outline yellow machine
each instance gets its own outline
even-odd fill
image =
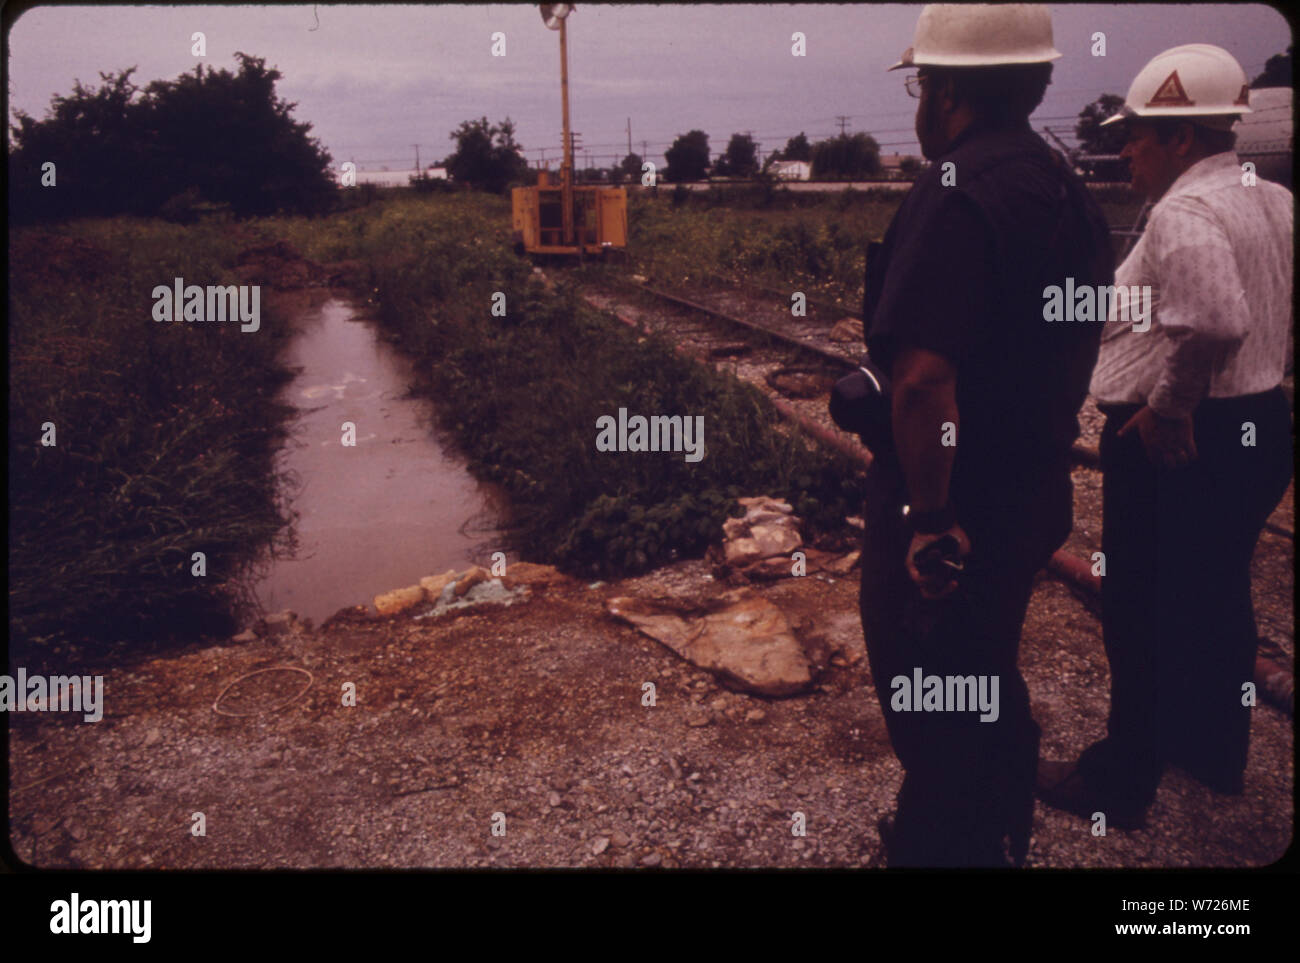
[[[578,186],[550,185],[548,171],[540,171],[538,186],[514,188],[512,192],[513,220],[513,238],[517,251],[539,254],[584,254],[609,256],[609,252],[624,252],[627,244],[627,218],[626,191],[623,187]],[[570,219],[563,217],[567,206],[571,213]],[[566,205],[566,192],[570,199]]]
[[[540,11],[546,27],[560,32],[562,110],[564,151],[558,184],[551,184],[549,171],[539,171],[538,184],[533,187],[519,187],[512,190],[512,224],[515,249],[520,253],[556,255],[600,255],[625,254],[627,242],[627,216],[626,189],[619,187],[575,186],[573,182],[572,142],[569,116],[565,20],[574,7],[569,4],[543,4]]]

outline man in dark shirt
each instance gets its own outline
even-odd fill
[[[1055,57],[1047,10],[1034,6],[931,5],[922,12],[913,46],[898,65],[920,68],[907,89],[920,99],[915,127],[929,166],[910,191],[867,269],[868,350],[892,380],[893,449],[878,452],[869,475],[861,609],[872,674],[895,750],[906,772],[894,821],[882,820],[881,831],[889,865],[1006,866],[1005,838],[1017,865],[1027,852],[1039,736],[1017,660],[1020,631],[1035,577],[1072,527],[1072,491],[1068,459],[1102,331],[1101,321],[1045,320],[1045,290],[1054,285],[1110,285],[1114,270],[1105,220],[1080,181],[1028,126],[1028,115],[1042,99]],[[919,572],[914,556],[949,535],[965,566],[955,578]]]

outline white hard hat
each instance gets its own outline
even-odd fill
[[[1054,48],[1050,14],[1046,6],[1039,4],[957,4],[930,4],[924,7],[917,22],[913,43],[890,69],[927,66],[970,67],[1046,63],[1063,56]]]
[[[1178,46],[1158,54],[1139,73],[1133,81],[1121,111],[1101,123],[1103,127],[1130,118],[1180,117],[1213,129],[1228,130],[1239,115],[1251,113],[1247,76],[1237,60],[1227,51],[1216,45],[1197,43]]]

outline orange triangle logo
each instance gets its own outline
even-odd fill
[[[1151,99],[1146,103],[1145,107],[1187,107],[1196,104],[1187,95],[1181,83],[1177,70],[1174,70],[1160,85]]]
[[[1239,96],[1233,103],[1234,106],[1248,106],[1248,97],[1249,85],[1243,85]]]

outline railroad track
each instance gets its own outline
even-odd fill
[[[871,457],[856,438],[833,428],[826,408],[830,390],[836,380],[856,366],[856,359],[849,349],[838,350],[814,328],[798,333],[776,329],[769,312],[766,322],[742,318],[699,300],[652,286],[630,284],[622,286],[587,290],[583,295],[588,304],[630,326],[656,331],[671,340],[679,352],[723,370],[763,391],[780,414],[823,443],[859,460]]]
[[[827,301],[807,300],[808,315],[801,318],[790,314],[790,293],[761,285],[743,285],[725,278],[710,278],[713,287],[695,286],[688,291],[671,292],[654,285],[629,283],[625,297],[635,297],[641,304],[658,303],[660,309],[641,312],[635,321],[612,312],[627,322],[641,324],[648,318],[659,318],[651,325],[708,362],[731,357],[749,370],[732,372],[755,384],[754,369],[766,369],[764,375],[785,370],[803,376],[787,379],[787,385],[764,376],[774,404],[786,416],[823,442],[856,458],[865,449],[832,427],[825,412],[832,380],[856,367],[861,348],[857,342],[837,343],[829,339],[829,327],[842,318],[859,316]],[[1082,468],[1099,470],[1100,458],[1096,447],[1078,441],[1072,448],[1072,461]],[[1273,518],[1264,527],[1274,534],[1294,540],[1294,530],[1285,523],[1289,519]],[[807,390],[822,383],[826,390],[797,394],[794,403],[772,396],[791,386]],[[719,335],[719,330],[738,332],[750,346],[745,352],[734,351],[738,344]],[[1080,571],[1073,571],[1071,577],[1095,590],[1095,579]],[[594,305],[607,310],[620,299],[616,296]],[[748,318],[737,317],[737,311],[747,313]]]
[[[773,299],[788,306],[797,288],[781,289],[754,282],[742,283],[721,275],[706,275],[701,279],[707,284],[714,287],[723,287],[741,292],[750,291]],[[846,317],[862,321],[862,311],[819,298],[815,298],[805,295],[805,303],[808,309],[832,323]]]
[[[809,355],[838,370],[846,372],[856,367],[856,358],[851,349],[836,346],[829,340],[825,326],[792,317],[792,322],[805,321],[801,324],[792,324],[784,330],[756,321],[742,319],[714,304],[705,303],[698,294],[693,299],[646,285],[640,289],[658,299],[734,327],[742,328],[749,332],[782,344],[795,352]]]

